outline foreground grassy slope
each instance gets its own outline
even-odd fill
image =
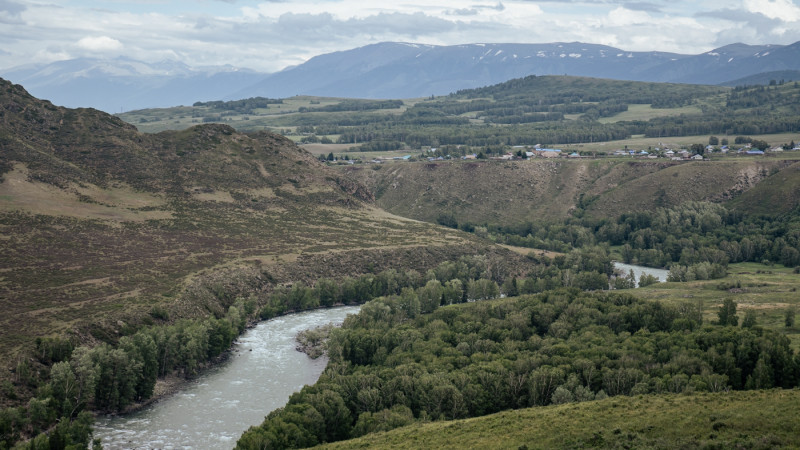
[[[452,214],[458,222],[508,224],[566,217],[580,208],[589,216],[610,217],[655,206],[670,207],[688,201],[724,201],[735,198],[767,180],[758,198],[751,201],[744,198],[740,202],[757,203],[764,209],[775,212],[788,210],[797,205],[796,193],[800,188],[796,174],[799,166],[796,161],[775,159],[741,159],[717,161],[678,162],[666,161],[606,159],[600,160],[539,160],[504,162],[439,162],[363,167],[353,166],[340,169],[369,187],[375,194],[378,205],[396,214],[421,220],[434,221],[442,214]],[[785,190],[788,195],[778,195]]]
[[[461,420],[414,425],[382,433],[375,433],[356,439],[323,446],[323,448],[493,448],[581,448],[585,447],[618,448],[796,448],[800,445],[800,424],[796,419],[800,390],[771,390],[703,394],[617,397],[596,401],[501,412],[490,416]]]
[[[373,206],[368,190],[319,164],[316,159],[283,137],[266,133],[243,135],[224,125],[209,125],[149,136],[116,118],[94,110],[69,110],[32,98],[19,86],[0,81],[0,254],[0,299],[5,313],[0,320],[0,364],[14,366],[37,337],[74,334],[77,341],[111,340],[143,324],[161,321],[163,314],[150,315],[155,305],[167,311],[170,319],[218,314],[238,295],[262,300],[275,284],[349,275],[393,267],[423,271],[443,260],[484,248],[465,235],[389,214]]]

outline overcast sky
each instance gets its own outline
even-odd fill
[[[610,45],[629,51],[656,50],[695,54],[735,42],[751,44],[789,44],[800,40],[800,0],[661,0],[623,1],[601,0],[501,1],[409,0],[390,6],[364,6],[389,3],[360,0],[136,0],[44,0],[38,1],[0,0],[0,69],[33,62],[44,62],[81,57],[108,57],[125,56],[149,62],[172,59],[195,66],[228,64],[270,72],[303,62],[315,55],[385,41],[396,41],[444,45],[487,42],[519,43],[580,42]]]

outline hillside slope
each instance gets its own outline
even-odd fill
[[[0,300],[6,313],[0,320],[0,362],[5,366],[37,337],[73,332],[79,341],[111,340],[139,325],[153,322],[152,308],[166,308],[171,319],[217,314],[238,295],[259,300],[276,284],[343,276],[388,268],[424,270],[446,259],[488,250],[469,236],[389,214],[373,206],[371,194],[362,186],[319,164],[316,159],[281,136],[265,133],[245,135],[223,125],[199,126],[182,131],[147,135],[116,118],[92,109],[69,110],[31,97],[22,87],[0,80],[0,254]]]
[[[598,401],[507,411],[488,416],[463,420],[435,422],[401,428],[383,433],[373,433],[360,438],[321,446],[334,449],[359,448],[489,448],[493,449],[550,448],[772,448],[780,447],[794,448],[800,445],[800,430],[795,420],[796,407],[800,394],[797,390],[772,390],[707,394],[616,397]]]
[[[638,160],[561,160],[446,162],[407,164],[392,164],[373,169],[350,167],[343,169],[351,176],[368,186],[375,194],[377,204],[392,213],[421,220],[434,221],[442,214],[451,214],[459,224],[463,222],[509,225],[522,222],[566,217],[582,208],[587,215],[597,217],[613,217],[623,213],[660,206],[669,207],[693,200],[725,201],[736,197],[762,182],[774,179],[775,189],[766,190],[760,208],[778,213],[798,205],[797,197],[773,195],[778,187],[796,193],[799,188],[796,175],[798,162],[773,159],[685,162]],[[787,181],[779,184],[778,177]]]

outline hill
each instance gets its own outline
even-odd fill
[[[120,120],[94,109],[64,109],[32,97],[21,87],[4,81],[0,82],[0,220],[2,258],[0,262],[0,296],[6,313],[0,321],[0,360],[5,367],[18,363],[37,337],[65,336],[77,343],[113,341],[143,325],[220,313],[239,295],[261,303],[274,286],[393,268],[424,270],[442,261],[477,252],[496,252],[466,235],[389,214],[373,206],[371,194],[362,186],[336,173],[283,137],[268,133],[242,134],[225,125],[212,124],[149,136]]]
[[[287,99],[254,98],[236,101],[199,102],[190,107],[134,111],[119,115],[125,120],[152,132],[168,129],[182,129],[197,123],[215,122],[228,124],[240,130],[274,130],[303,143],[333,143],[350,146],[359,151],[435,148],[440,152],[424,156],[461,156],[471,153],[504,153],[512,146],[557,145],[575,145],[580,152],[612,152],[618,148],[603,148],[603,143],[615,141],[620,149],[626,145],[640,146],[642,138],[651,140],[644,147],[663,147],[662,143],[673,137],[699,137],[701,143],[707,143],[710,135],[721,136],[723,145],[734,144],[737,137],[749,137],[798,132],[800,128],[800,84],[783,80],[770,86],[728,87],[627,81],[567,76],[529,76],[482,88],[458,91],[448,96],[423,99],[374,100],[310,97],[295,97]],[[764,137],[772,145],[786,145],[797,136],[787,136],[786,142]]]
[[[498,161],[473,162],[449,161],[411,164],[392,164],[370,168],[353,166],[340,169],[374,191],[378,206],[399,215],[434,222],[445,216],[452,216],[457,223],[512,225],[524,222],[561,219],[577,214],[608,218],[657,206],[670,207],[689,201],[726,201],[737,197],[736,204],[745,209],[767,213],[787,212],[800,204],[794,194],[800,190],[796,176],[800,163],[794,160],[741,158],[734,160],[686,162],[622,159],[584,160],[547,159],[502,162]]]
[[[704,394],[619,397],[596,401],[501,412],[488,416],[462,420],[417,424],[382,433],[374,433],[356,439],[324,445],[320,448],[342,449],[353,448],[468,448],[571,448],[580,447],[603,448],[694,448],[717,447],[723,448],[744,447],[797,447],[800,443],[793,418],[800,391],[769,391]]]

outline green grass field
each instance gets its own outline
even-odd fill
[[[725,299],[730,299],[737,303],[737,313],[740,324],[747,310],[756,310],[757,325],[782,331],[791,340],[793,348],[800,351],[800,322],[791,328],[785,327],[785,314],[788,308],[793,308],[800,313],[800,274],[794,273],[793,269],[777,265],[767,265],[756,263],[739,263],[728,266],[728,276],[722,279],[679,283],[675,282],[660,283],[631,291],[639,298],[661,301],[670,304],[691,302],[703,304],[704,322],[711,322],[718,319],[717,312]]]
[[[688,448],[800,448],[800,423],[797,419],[797,407],[800,397],[800,390],[769,390],[707,394],[614,397],[603,400],[509,411],[472,419],[412,425],[387,432],[375,433],[357,439],[321,446],[331,449],[378,448],[473,449],[619,448],[657,448],[661,449]]]

